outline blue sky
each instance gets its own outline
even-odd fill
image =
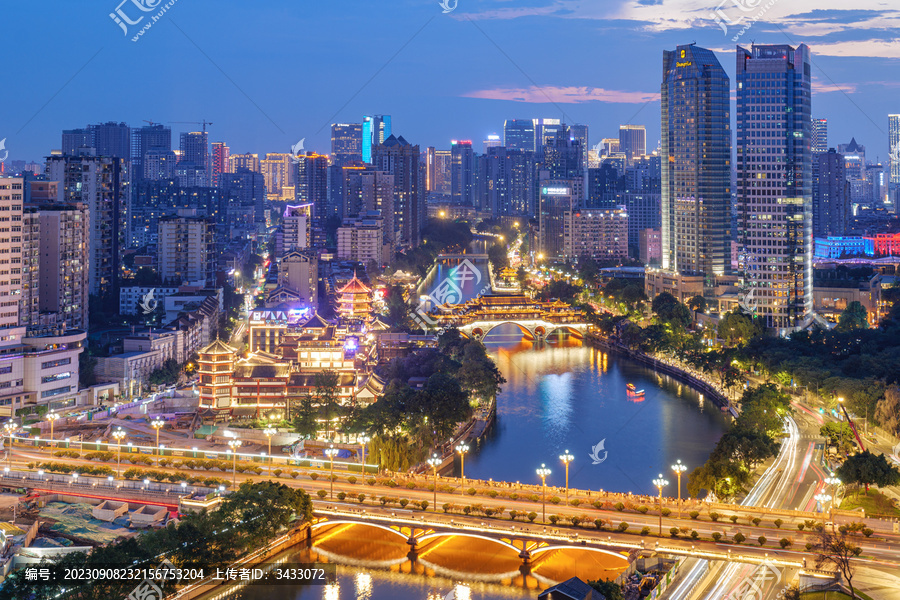
[[[6,3],[2,10],[6,84],[0,96],[0,139],[5,138],[11,159],[37,160],[60,146],[60,130],[112,119],[138,126],[144,121],[211,121],[210,140],[227,142],[233,152],[286,152],[302,137],[306,148],[328,152],[330,122],[358,122],[363,114],[392,114],[395,132],[422,146],[449,147],[449,139],[472,139],[478,152],[486,135],[501,132],[504,118],[558,117],[590,125],[591,143],[616,134],[620,122],[646,124],[651,148],[659,138],[659,90],[663,50],[691,41],[715,51],[729,75],[734,75],[734,36],[738,43],[807,43],[813,52],[813,115],[829,119],[829,144],[833,146],[855,136],[871,158],[887,156],[887,114],[900,111],[900,6],[889,0],[856,0],[851,11],[846,0],[461,0],[452,12],[444,14],[438,0],[332,0],[327,2],[289,1],[178,0],[134,43],[130,38],[166,4],[166,0],[125,0],[120,10],[132,20],[147,15],[126,34],[109,16],[122,0],[48,1]],[[172,124],[174,138],[195,126]],[[156,7],[144,13],[134,3]]]

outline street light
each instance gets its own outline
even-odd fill
[[[9,438],[9,447],[7,450],[8,466],[11,467],[11,459],[13,443],[13,433],[19,428],[13,421],[9,421],[4,424],[4,428]]]
[[[653,484],[658,488],[659,492],[659,535],[662,536],[662,489],[667,486],[669,482],[663,478],[663,474],[659,474],[658,478],[653,480]]]
[[[572,460],[574,460],[574,456],[570,454],[566,449],[564,454],[559,456],[559,459],[564,463],[565,469],[565,494],[566,504],[568,504],[569,488],[569,465]]]
[[[832,522],[832,528],[834,523],[833,514],[834,503],[837,499],[838,488],[842,483],[840,478],[833,476],[824,479],[824,484],[834,486],[831,508],[829,515]]]
[[[157,456],[159,453],[159,437],[160,429],[164,426],[164,422],[161,418],[156,418],[150,423],[151,427],[156,430],[156,436]],[[159,463],[157,457],[157,466]]]
[[[540,468],[536,469],[536,474],[541,478],[542,482],[542,522],[546,524],[546,503],[545,499],[546,483],[546,477],[551,474],[551,470],[544,465],[546,464],[542,464]]]
[[[334,495],[333,492],[333,485],[334,477],[333,473],[334,461],[334,457],[338,451],[332,444],[329,448],[325,449],[325,453],[330,459],[330,496],[333,500]]]
[[[59,419],[60,415],[56,413],[49,413],[46,417],[50,424],[50,437],[51,445],[52,447],[54,425],[55,421]]]
[[[117,477],[120,477],[120,464],[121,442],[127,433],[120,427],[112,433],[112,437],[116,440],[117,444]]]
[[[233,488],[236,488],[236,459],[237,455],[236,451],[241,445],[241,441],[237,439],[232,439],[228,441],[228,445],[232,452],[233,458]]]
[[[361,472],[364,477],[365,474],[365,456],[366,448],[367,444],[371,441],[371,437],[364,434],[357,437],[357,440],[361,447]]]
[[[270,465],[269,470],[271,473],[271,463],[273,460],[272,456],[271,443],[271,439],[274,434],[278,431],[272,427],[268,427],[263,430],[264,435],[266,435],[268,443],[268,454],[270,458]]]
[[[465,486],[464,463],[464,459],[465,455],[470,449],[468,445],[464,443],[461,443],[455,447],[456,452],[460,454],[461,462],[461,475],[462,485]]]
[[[432,467],[434,480],[433,485],[433,501],[434,509],[437,510],[436,496],[437,486],[437,469],[441,464],[441,460],[435,452],[432,457],[427,460],[427,464]]]
[[[670,468],[676,473],[678,485],[678,517],[681,518],[681,477],[682,473],[686,471],[687,467],[679,460]]]
[[[823,529],[825,525],[826,512],[824,508],[824,504],[832,500],[832,496],[828,494],[822,493],[817,494],[813,497],[820,505],[822,509]],[[830,516],[830,509],[828,513]]]

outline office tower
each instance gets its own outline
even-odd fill
[[[628,215],[624,205],[612,209],[578,209],[565,212],[564,220],[564,230],[563,234],[564,254],[567,259],[580,259],[586,257],[597,259],[627,259],[629,246],[628,233]]]
[[[160,148],[154,148],[149,150],[143,155],[142,166],[143,170],[141,179],[150,181],[167,180],[174,179],[177,175],[177,158],[174,152]]]
[[[260,167],[264,178],[268,201],[293,201],[295,197],[296,174],[297,170],[291,154],[285,153],[267,153],[264,159],[260,161]]]
[[[373,147],[384,143],[384,141],[392,135],[391,115],[375,115],[373,116],[365,116],[362,125],[362,161],[368,163],[372,163],[372,151]]]
[[[110,156],[125,159],[127,164],[130,164],[131,154],[131,129],[127,124],[123,123],[109,122],[90,126],[92,137],[92,144],[96,151],[97,156]]]
[[[684,275],[705,275],[709,287],[714,287],[713,277],[725,275],[730,269],[731,151],[729,79],[712,51],[691,44],[678,46],[675,51],[664,51],[664,71],[661,89],[662,117],[661,185],[663,268]],[[634,155],[644,143],[644,128],[624,126],[620,130],[622,145],[632,165],[636,165]],[[638,186],[636,177],[630,187]]]
[[[810,60],[808,47],[802,44],[796,48],[786,45],[753,45],[750,50],[737,47],[737,128],[738,242],[740,247],[744,285],[753,290],[757,314],[765,319],[767,326],[784,332],[804,325],[812,310],[812,249],[811,153],[809,149],[811,122]]]
[[[579,205],[584,198],[585,188],[583,161],[583,153],[579,140],[570,138],[567,134],[565,125],[561,125],[561,129],[546,138],[546,142],[542,148],[542,159],[539,176],[540,185],[545,185],[544,180],[571,180]]]
[[[828,152],[827,131],[827,119],[822,118],[820,119],[812,119],[811,153],[821,153]]]
[[[87,262],[89,270],[89,293],[110,300],[117,300],[120,271],[119,267],[125,240],[125,225],[127,188],[126,179],[127,168],[124,159],[110,157],[53,155],[47,158],[47,175],[50,180],[59,182],[57,202],[65,204],[83,204],[88,208],[89,222],[87,239],[89,252]]]
[[[576,124],[569,126],[568,131],[570,139],[578,141],[580,145],[582,154],[582,169],[585,173],[588,168],[588,153],[590,148],[589,143],[589,134],[587,125]]]
[[[620,152],[625,154],[627,164],[630,165],[635,157],[646,155],[646,131],[644,125],[621,125],[619,129],[619,144]]]
[[[866,153],[865,146],[858,144],[853,137],[849,143],[838,145],[837,152],[844,156],[845,174],[850,186],[850,203],[858,205],[869,205],[871,201],[869,196]]]
[[[329,157],[310,151],[297,157],[297,166],[295,200],[301,204],[313,204],[313,223],[315,227],[324,231],[324,224],[326,219],[333,215],[328,206],[328,175]]]
[[[426,152],[426,191],[430,193],[450,196],[452,191],[452,151],[446,150],[437,150],[433,147],[429,147]]]
[[[509,149],[530,152],[536,152],[535,122],[530,119],[507,119],[504,123],[503,146]]]
[[[489,148],[499,147],[502,146],[502,141],[500,136],[496,134],[491,134],[483,141],[484,153],[487,153]]]
[[[541,182],[540,195],[539,228],[539,240],[538,244],[539,252],[546,260],[565,259],[565,239],[566,215],[575,208],[579,200],[578,192],[573,180],[555,180],[549,179]]]
[[[88,257],[89,235],[88,227],[90,222],[89,214],[84,203],[62,204],[56,203],[34,203],[39,222],[39,305],[43,325],[63,325],[67,329],[88,329],[89,285],[89,265]]]
[[[453,202],[462,206],[475,206],[475,159],[471,141],[466,140],[458,141],[454,139],[451,143],[451,194]]]
[[[371,165],[348,165],[343,167],[343,210],[346,219],[380,212],[384,237],[384,243],[392,247],[395,242],[394,178],[390,173],[378,171]]]
[[[245,206],[252,206],[255,223],[265,223],[266,192],[265,183],[262,174],[248,169],[239,169],[233,173],[226,173],[221,176],[220,188],[230,204],[233,202]]]
[[[889,141],[889,199],[892,205],[894,213],[900,212],[900,114],[888,114],[889,124],[888,133]]]
[[[616,195],[619,188],[619,174],[617,169],[611,164],[604,164],[599,167],[588,169],[586,199],[585,207],[589,208],[611,208],[616,206],[617,200]]]
[[[221,175],[227,172],[233,172],[230,168],[230,148],[223,142],[212,142],[212,148],[210,181],[210,185],[214,187],[219,186]]]
[[[160,217],[158,224],[158,250],[159,274],[164,284],[173,286],[186,285],[205,287],[214,287],[216,282],[216,260],[215,223],[213,219],[200,215],[198,209],[182,209],[174,216]]]
[[[131,133],[131,153],[132,181],[137,182],[146,177],[147,171],[144,167],[144,156],[152,150],[162,154],[172,151],[171,134],[171,129],[161,124],[151,124],[138,128],[132,128]]]
[[[813,201],[813,235],[817,238],[833,236],[844,236],[849,228],[851,215],[850,210],[849,183],[846,179],[844,157],[831,148],[828,152],[814,154],[813,159],[817,164],[818,181]]]
[[[620,140],[617,138],[603,138],[600,143],[600,156],[610,156],[620,153]]]
[[[238,171],[240,169],[245,169],[256,172],[261,172],[260,165],[260,160],[258,154],[252,153],[247,153],[243,154],[231,154],[229,158],[229,172],[233,173]]]
[[[372,163],[377,170],[391,174],[394,178],[394,211],[395,217],[394,226],[397,232],[396,244],[405,248],[417,246],[421,241],[421,232],[426,217],[424,189],[420,193],[420,181],[424,183],[425,176],[420,173],[419,160],[420,151],[418,145],[412,145],[402,137],[391,135],[384,143],[373,147],[372,154]]]
[[[288,205],[282,216],[282,224],[276,236],[276,257],[279,259],[289,252],[296,250],[303,250],[310,247],[311,239],[311,225],[313,208],[311,204]]]
[[[542,118],[533,120],[535,135],[535,152],[540,152],[542,146],[547,145],[550,140],[565,135],[567,128],[559,119]]]
[[[200,132],[184,132],[180,134],[180,156],[178,165],[184,172],[184,176],[189,182],[181,185],[200,186],[209,186],[210,161],[209,156],[208,135],[206,131]]]
[[[495,218],[502,215],[534,215],[536,211],[535,192],[535,184],[537,173],[537,162],[533,152],[500,147],[491,148],[486,155],[478,158],[482,162],[485,181],[483,205]]]
[[[63,155],[75,155],[79,153],[79,150],[93,147],[92,134],[90,128],[82,128],[78,129],[62,130],[61,150]]]
[[[361,123],[343,124],[337,123],[331,125],[331,153],[335,164],[341,166],[348,163],[362,161],[363,159],[362,145],[363,137],[363,127]]]

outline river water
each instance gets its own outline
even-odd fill
[[[565,471],[558,457],[567,450],[575,457],[569,472],[570,486],[586,489],[656,494],[652,481],[661,472],[671,483],[664,493],[676,496],[675,479],[670,467],[678,458],[691,470],[706,459],[728,423],[718,408],[688,387],[641,366],[583,345],[573,338],[555,337],[538,346],[523,340],[519,328],[506,324],[492,331],[484,341],[507,382],[497,400],[497,420],[494,428],[465,457],[465,477],[539,483],[535,471],[543,462],[552,472],[547,481],[548,486],[565,486]],[[443,600],[452,589],[457,600],[536,599],[538,591],[401,573],[366,566],[369,561],[350,556],[338,570],[337,583],[322,587],[249,587],[232,597],[244,600]],[[628,394],[625,387],[630,383],[645,393],[638,398]],[[449,269],[440,267],[438,283]],[[459,476],[461,464],[457,459],[456,472]],[[593,450],[602,441],[604,447]]]

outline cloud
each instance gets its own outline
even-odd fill
[[[813,94],[820,94],[834,92],[846,93],[849,94],[857,92],[859,84],[853,83],[836,83],[826,79],[824,80],[817,77],[813,77],[811,84]]]
[[[893,58],[900,58],[900,37],[888,40],[878,39],[861,40],[826,43],[816,43],[810,45],[813,55],[817,55],[841,57]]]
[[[531,103],[546,103],[573,104],[589,102],[600,102],[638,104],[661,99],[659,93],[649,92],[610,90],[583,86],[532,86],[525,88],[495,88],[472,91],[462,94],[463,97]]]

